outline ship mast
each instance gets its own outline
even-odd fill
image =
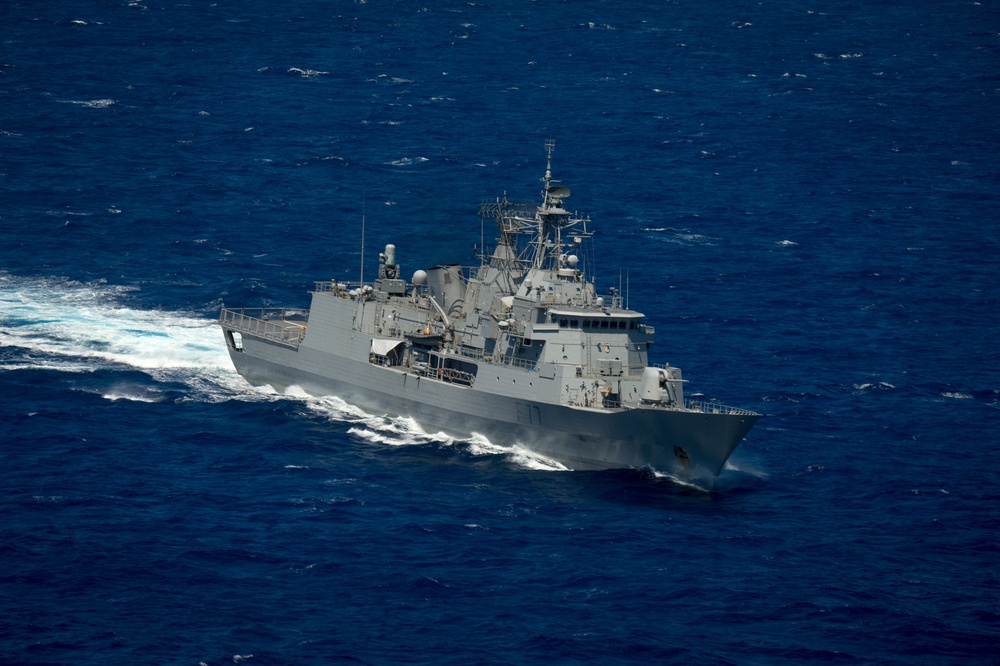
[[[558,184],[559,180],[553,179],[551,165],[555,144],[555,140],[546,140],[547,164],[544,175],[540,180],[543,185],[541,205],[513,205],[505,198],[485,203],[480,208],[480,216],[495,218],[500,234],[497,246],[489,262],[502,270],[519,265],[525,269],[544,270],[562,269],[568,261],[575,261],[563,251],[567,248],[562,239],[562,231],[582,225],[582,229],[573,230],[571,245],[578,245],[582,239],[592,236],[587,230],[588,218],[573,217],[564,207],[564,199],[570,196],[570,188]],[[527,240],[519,247],[516,236],[528,236]]]
[[[544,183],[543,204],[537,209],[536,218],[537,226],[535,255],[532,264],[534,268],[543,269],[546,263],[550,263],[552,256],[557,258],[562,256],[563,243],[561,236],[563,228],[572,226],[581,221],[572,219],[569,213],[563,207],[563,199],[570,196],[570,188],[552,184],[562,182],[552,178],[551,163],[556,141],[550,139],[545,141],[547,156],[547,165],[544,177],[540,180]]]

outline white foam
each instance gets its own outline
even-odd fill
[[[246,384],[235,372],[228,357],[218,328],[212,318],[191,314],[134,308],[124,304],[128,289],[100,284],[83,284],[59,279],[27,279],[0,273],[0,345],[27,351],[0,365],[0,371],[40,369],[68,372],[91,372],[111,364],[143,371],[157,381],[180,381],[213,394],[224,394],[235,390],[246,391]],[[116,399],[130,397],[111,390]]]
[[[68,100],[67,103],[78,105],[87,108],[93,108],[100,109],[107,108],[115,104],[117,100],[109,99],[97,99],[95,100]]]
[[[870,383],[854,384],[853,387],[858,390],[891,390],[897,388],[890,383],[880,381],[876,383]]]
[[[572,470],[559,462],[544,456],[528,449],[519,444],[515,444],[502,452],[513,462],[524,468],[540,471],[556,471],[563,472]]]
[[[425,443],[412,440],[407,440],[374,430],[363,428],[351,427],[347,433],[354,435],[374,444],[379,444],[393,446],[404,446]]]
[[[289,397],[301,399],[306,408],[320,416],[340,422],[349,422],[371,420],[376,420],[380,418],[369,414],[363,410],[342,400],[338,397],[334,396],[314,397],[307,393],[299,387],[294,385],[286,388],[285,395]]]
[[[405,157],[387,163],[385,164],[392,166],[409,166],[417,163],[421,163],[428,162],[429,158],[422,157],[412,158]]]
[[[148,391],[140,387],[116,387],[106,392],[102,393],[102,397],[110,401],[124,400],[137,402],[154,403],[162,401],[162,396],[157,395],[155,391]]]
[[[301,400],[306,409],[319,416],[335,422],[351,424],[348,433],[373,445],[399,447],[432,444],[465,447],[468,452],[477,456],[496,455],[505,457],[512,462],[524,468],[542,471],[569,471],[567,467],[556,461],[534,452],[519,444],[507,445],[496,444],[483,435],[476,433],[465,439],[456,439],[443,432],[427,432],[412,417],[379,415],[371,414],[335,396],[313,397],[295,385],[285,391],[285,397]]]
[[[520,444],[506,445],[496,444],[483,435],[474,432],[470,438],[461,441],[470,453],[477,456],[494,455],[505,456],[512,462],[524,468],[542,471],[570,471],[566,466],[554,460],[533,451]]]
[[[731,459],[724,464],[723,470],[727,472],[732,472],[751,476],[761,480],[765,480],[769,478],[769,474],[746,461],[735,462]]]
[[[653,474],[655,478],[668,480],[670,482],[683,487],[704,492],[708,492],[707,488],[693,481],[686,479],[667,473],[653,470]]]
[[[78,363],[65,359],[50,359],[40,358],[38,359],[33,359],[29,362],[0,362],[0,372],[9,372],[21,370],[44,370],[57,372],[76,373],[92,373],[97,369],[94,365],[82,363]]]
[[[304,69],[293,67],[288,70],[288,73],[293,73],[298,74],[304,78],[311,78],[316,76],[329,74],[331,72],[325,71],[320,71],[309,69]]]
[[[486,437],[478,433],[474,433],[469,439],[465,440],[469,452],[474,455],[498,455],[506,453],[508,449],[502,446],[495,444]]]
[[[429,433],[424,430],[411,418],[407,417],[369,416],[357,420],[357,425],[350,428],[348,432],[373,443],[395,446],[405,446],[422,445],[431,443],[446,444],[454,444],[454,439],[443,432]]]

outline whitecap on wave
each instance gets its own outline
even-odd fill
[[[408,158],[404,157],[396,160],[385,163],[388,165],[395,166],[410,166],[414,164],[424,163],[429,161],[429,158],[422,157],[412,158]]]
[[[878,382],[855,384],[852,386],[858,390],[891,390],[897,388],[890,383],[880,381]]]
[[[657,240],[669,243],[681,245],[698,245],[711,246],[715,244],[712,239],[702,234],[695,233],[687,229],[679,229],[671,227],[643,227],[640,231],[657,234],[666,233],[670,234],[661,237],[657,237]]]
[[[403,78],[390,76],[385,74],[380,74],[377,78],[382,81],[387,81],[394,84],[402,84],[411,83],[414,82],[410,79]]]
[[[297,74],[304,78],[312,78],[317,76],[329,74],[331,72],[325,71],[321,71],[309,69],[302,69],[297,67],[293,67],[286,71],[288,72],[286,73]]]
[[[164,398],[161,392],[154,388],[138,386],[121,385],[117,385],[112,388],[101,393],[102,397],[112,402],[122,400],[137,402],[152,403],[161,402]]]
[[[94,100],[66,100],[66,103],[74,104],[88,108],[102,109],[107,108],[116,104],[116,100],[110,99],[98,99]]]

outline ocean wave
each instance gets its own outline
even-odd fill
[[[410,166],[414,164],[418,164],[428,162],[429,158],[422,157],[412,158],[407,158],[405,157],[392,161],[384,163],[391,166]]]
[[[656,239],[667,243],[682,245],[688,245],[711,246],[715,245],[714,239],[687,229],[680,229],[672,227],[644,227],[640,229],[643,232],[655,234],[667,234]]]
[[[293,67],[289,69],[288,68],[287,73],[297,74],[304,78],[311,78],[322,75],[326,75],[331,72],[325,71],[321,71],[309,69],[304,69]]]
[[[116,100],[110,99],[97,99],[93,100],[64,100],[65,103],[77,105],[87,108],[101,109],[110,107],[116,104]]]
[[[102,393],[102,397],[112,402],[120,400],[149,403],[155,403],[163,401],[163,397],[152,390],[147,390],[140,387],[134,387],[132,388],[118,388]]]
[[[483,456],[490,455],[499,455],[507,457],[510,461],[523,468],[541,471],[569,471],[568,467],[559,462],[537,453],[519,444],[507,445],[497,445],[484,436],[475,432],[470,438],[461,441],[471,454]]]
[[[885,391],[892,390],[896,388],[893,384],[886,382],[881,381],[877,382],[869,382],[853,385],[854,389],[862,391],[869,390],[880,390]]]
[[[58,359],[36,358],[32,357],[27,360],[11,360],[0,363],[0,372],[10,372],[26,370],[39,370],[78,374],[93,373],[97,368],[91,364],[76,362],[70,359]],[[0,346],[5,346],[3,339],[0,332]]]
[[[687,489],[703,492],[708,492],[710,486],[706,487],[695,480],[686,479],[672,474],[655,470],[651,470],[654,478],[667,481]]]

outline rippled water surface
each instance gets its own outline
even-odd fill
[[[0,627],[0,662],[21,664],[588,663],[988,663],[1000,654],[1000,530],[998,297],[998,40],[1000,16],[990,2],[936,3],[439,2],[224,2],[10,2],[0,13]],[[648,470],[573,472],[515,445],[425,432],[410,419],[363,412],[339,400],[250,388],[233,370],[214,320],[221,306],[305,306],[314,279],[357,279],[364,214],[369,270],[381,245],[394,242],[405,274],[446,261],[470,262],[480,235],[478,203],[505,193],[516,201],[536,198],[548,139],[556,140],[553,170],[597,228],[597,288],[626,285],[630,302],[657,328],[653,360],[683,367],[688,391],[765,413],[709,493]]]

